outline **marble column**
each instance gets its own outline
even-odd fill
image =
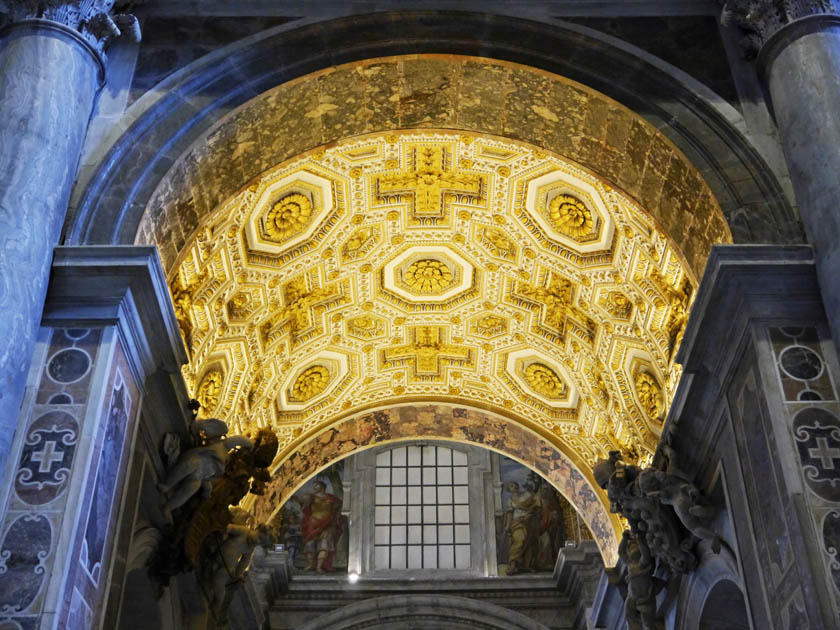
[[[117,24],[127,24],[135,35],[138,31],[133,16],[109,17],[113,2],[0,2],[0,89],[0,310],[4,314],[0,320],[0,461],[7,457],[24,394],[27,367],[30,363],[45,297],[53,246],[57,245],[95,97],[104,79],[103,49],[109,40],[121,33]]]
[[[744,50],[757,55],[757,67],[767,87],[770,107],[776,120],[804,228],[809,241],[814,246],[818,277],[835,344],[840,344],[840,212],[840,14],[837,0],[739,0],[726,3],[723,16],[746,30]]]

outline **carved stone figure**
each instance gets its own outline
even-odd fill
[[[624,561],[627,567],[627,575],[626,579],[628,591],[625,601],[625,611],[629,630],[659,630],[664,627],[663,623],[656,613],[656,597],[665,585],[664,581],[654,576],[654,560],[648,547],[643,538],[625,530],[619,548],[619,555]]]
[[[672,571],[683,573],[690,571],[696,566],[697,559],[692,550],[696,537],[710,541],[715,552],[719,551],[721,543],[719,537],[707,526],[707,522],[714,514],[714,509],[704,503],[701,493],[678,467],[674,451],[666,445],[662,447],[663,461],[668,462],[664,470],[653,468],[642,469],[624,463],[619,452],[613,451],[608,459],[599,460],[593,468],[593,474],[599,486],[606,490],[611,503],[611,511],[620,514],[628,520],[632,534],[648,547],[656,559],[667,564]]]
[[[210,493],[212,480],[220,475],[225,471],[231,452],[237,449],[254,450],[254,442],[248,438],[237,436],[225,439],[224,435],[227,431],[227,426],[223,421],[216,419],[210,419],[195,422],[203,439],[203,443],[180,454],[176,463],[169,472],[165,481],[158,488],[169,497],[163,508],[165,513],[169,513],[185,504],[190,498],[203,488],[207,497]]]
[[[255,548],[259,545],[265,548],[271,548],[274,542],[274,537],[267,526],[261,525],[254,529],[242,525],[232,524],[227,527],[224,539],[209,560],[209,605],[217,624],[224,624],[227,619],[230,587],[242,582],[250,565]]]

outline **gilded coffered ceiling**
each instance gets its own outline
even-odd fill
[[[565,158],[519,142],[465,132],[418,130],[356,137],[295,157],[268,171],[206,216],[169,276],[174,303],[190,357],[184,375],[204,414],[226,418],[236,432],[271,425],[281,438],[281,458],[332,420],[366,409],[398,402],[439,400],[498,411],[549,438],[586,464],[613,447],[642,457],[653,449],[680,371],[673,359],[697,282],[683,256],[645,210],[606,181]]]

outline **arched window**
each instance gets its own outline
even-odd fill
[[[430,445],[408,445],[377,452],[375,463],[374,553],[373,570],[402,569],[471,569],[470,542],[469,470],[467,453],[446,446]]]

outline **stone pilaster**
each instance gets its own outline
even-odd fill
[[[127,541],[137,530],[138,497],[143,495],[142,477],[162,474],[162,462],[143,456],[135,467],[133,458],[136,453],[158,453],[163,431],[186,432],[186,389],[176,375],[186,358],[162,269],[153,247],[56,247],[44,313],[28,376],[28,393],[20,414],[20,428],[4,466],[10,483],[0,493],[0,628],[47,629],[114,628],[118,604],[109,596],[123,585]],[[147,484],[144,501],[158,502],[153,481]]]
[[[49,1],[19,0],[0,4],[0,157],[0,308],[4,315],[0,324],[0,460],[7,456],[24,392],[26,369],[31,357],[44,300],[53,245],[58,241],[83,142],[98,89],[104,78],[102,54],[109,41],[125,30],[137,37],[139,31],[134,17],[112,14],[114,1]]]

